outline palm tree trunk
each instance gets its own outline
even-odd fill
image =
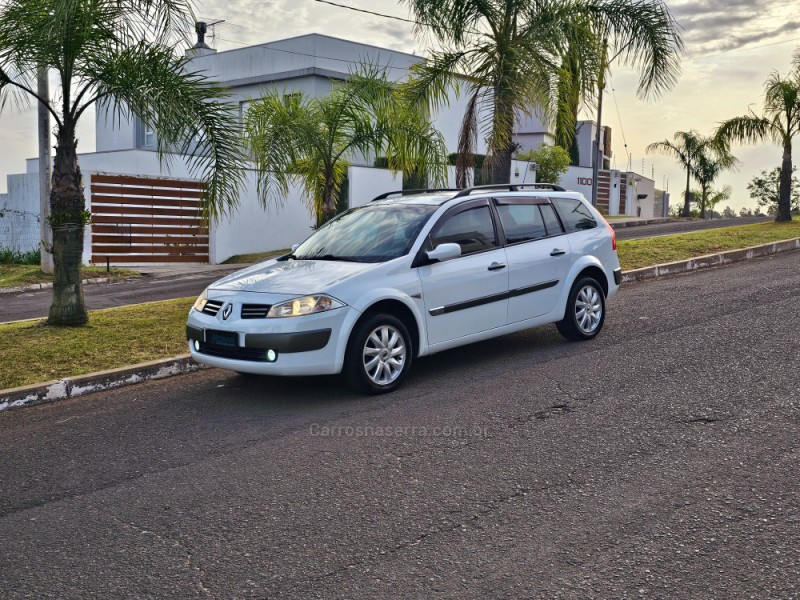
[[[705,184],[701,186],[701,219],[706,219],[706,210],[707,192],[707,188]]]
[[[321,222],[317,223],[320,225],[334,217],[336,214],[336,200],[334,196],[334,191],[335,187],[332,179],[326,179],[323,190],[322,209]]]
[[[687,176],[685,193],[684,198],[684,206],[681,215],[683,217],[688,217],[691,215],[690,200],[690,187],[691,169],[687,167]]]
[[[776,222],[789,222],[792,220],[791,213],[791,190],[792,168],[792,151],[791,140],[784,146],[783,157],[781,169],[779,197],[776,218]]]
[[[491,184],[506,184],[510,183],[512,154],[514,145],[510,143],[505,148],[493,149],[493,159],[491,162]]]
[[[77,142],[74,131],[74,126],[66,123],[58,130],[56,152],[53,168],[52,185],[50,197],[54,268],[53,299],[48,318],[48,325],[82,325],[88,322],[88,314],[85,307],[80,270],[82,262],[85,220],[84,216],[85,206],[81,174],[77,159]]]
[[[491,171],[490,175],[492,184],[510,184],[512,154],[515,148],[513,140],[513,131],[515,120],[513,103],[505,99],[503,94],[495,90],[494,109],[495,113],[494,122],[494,129],[491,139],[490,151],[492,158],[490,165]]]

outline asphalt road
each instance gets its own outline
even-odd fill
[[[4,598],[298,598],[476,598],[800,598],[800,399],[797,392],[799,254],[787,254],[625,288],[610,304],[605,332],[590,343],[564,343],[551,325],[421,359],[405,387],[390,396],[367,398],[350,393],[336,378],[261,379],[212,370],[0,415],[0,595]]]
[[[692,232],[704,230],[759,223],[772,221],[775,217],[742,217],[734,219],[724,219],[669,222],[661,224],[645,225],[617,229],[617,239],[624,240],[639,239],[658,236]]]

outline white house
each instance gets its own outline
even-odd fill
[[[85,181],[86,206],[93,213],[93,222],[87,229],[83,262],[121,263],[185,261],[221,262],[233,255],[288,247],[307,238],[314,221],[298,189],[293,189],[281,205],[264,208],[257,198],[254,173],[250,174],[236,213],[210,225],[210,231],[203,231],[193,211],[197,194],[185,160],[175,155],[169,165],[158,164],[155,133],[147,129],[136,117],[118,122],[99,107],[96,118],[96,152],[78,156]],[[334,85],[365,63],[385,67],[391,79],[399,82],[408,76],[410,67],[424,59],[417,56],[319,34],[310,34],[218,53],[200,41],[186,54],[192,56],[191,69],[200,71],[229,90],[242,115],[251,99],[259,97],[264,90],[276,90],[285,94],[302,93],[313,98],[328,95]],[[369,157],[356,157],[349,172],[349,206],[361,205],[380,193],[402,187],[401,178],[386,170],[373,168]],[[29,159],[24,174],[9,176],[9,193],[0,195],[0,213],[4,208],[9,215],[38,213],[38,160]],[[452,97],[449,105],[433,116],[433,124],[443,134],[448,151],[455,152],[467,97]],[[553,137],[536,117],[519,117],[514,138],[527,149]],[[18,233],[29,224],[20,222],[15,239],[0,238],[0,245],[38,246],[38,226],[30,236]],[[585,166],[573,167],[562,179],[563,186],[585,192]],[[613,200],[610,193],[607,208],[610,214],[637,214],[629,195]],[[535,182],[535,173],[527,163],[515,162],[512,168],[512,183]],[[593,156],[585,138],[593,141],[592,122],[579,128],[580,156]],[[648,216],[650,200],[640,199],[645,205],[641,216]],[[476,152],[485,153],[485,142],[480,140]],[[125,216],[123,208],[133,209]],[[591,179],[591,162],[587,168]]]

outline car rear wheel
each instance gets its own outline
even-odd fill
[[[410,369],[413,355],[413,349],[410,335],[402,321],[389,314],[374,314],[357,325],[350,337],[345,358],[343,373],[349,385],[361,391],[372,394],[380,394],[389,392],[399,387]]]
[[[592,339],[599,333],[603,326],[605,317],[605,300],[603,290],[599,283],[591,277],[583,277],[575,282],[569,294],[564,319],[556,323],[559,332],[566,338],[575,341],[582,341]]]

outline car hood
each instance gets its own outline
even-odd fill
[[[212,284],[209,289],[216,290],[290,294],[308,294],[326,292],[334,285],[376,266],[376,263],[367,263],[309,260],[289,260],[281,261],[271,260],[234,273]]]

